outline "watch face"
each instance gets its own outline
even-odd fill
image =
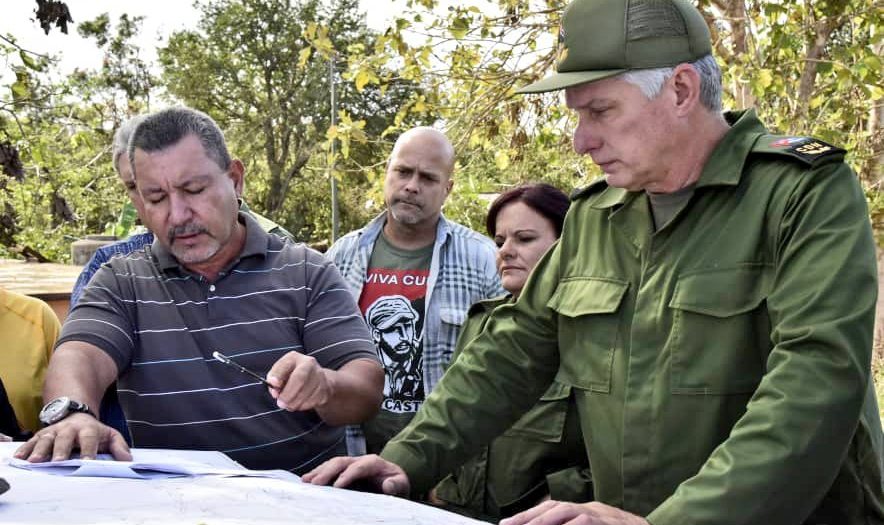
[[[49,402],[41,411],[38,418],[45,424],[50,425],[64,418],[68,414],[71,401],[66,397],[59,397]]]

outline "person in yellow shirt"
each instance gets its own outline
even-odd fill
[[[22,431],[35,431],[40,428],[38,414],[42,406],[42,391],[44,376],[54,344],[60,331],[60,323],[53,311],[47,304],[40,300],[0,288],[0,338],[4,342],[0,347],[0,376]]]

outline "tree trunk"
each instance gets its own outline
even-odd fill
[[[740,57],[749,56],[748,49],[748,24],[745,0],[714,0],[714,5],[722,11],[731,28],[730,39],[731,43],[730,48],[726,50],[726,54],[719,52],[721,58],[728,62]],[[730,88],[738,108],[749,108],[755,106],[755,99],[749,84],[741,82],[735,77]],[[708,20],[710,27],[714,27],[714,20]]]
[[[808,108],[810,99],[814,90],[817,74],[819,62],[825,53],[825,48],[832,33],[839,25],[837,19],[833,18],[827,18],[814,24],[814,33],[813,40],[807,42],[804,66],[799,84],[798,101],[798,115],[806,115]]]
[[[872,103],[867,124],[867,130],[872,144],[872,155],[864,162],[859,175],[865,184],[875,188],[879,191],[884,191],[881,187],[884,182],[884,99],[878,99]],[[884,44],[879,44],[874,48],[879,57],[884,52]]]

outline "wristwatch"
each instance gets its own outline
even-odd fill
[[[39,420],[46,426],[53,424],[65,418],[71,414],[77,412],[87,413],[93,417],[97,417],[87,405],[63,396],[52,400],[43,407],[39,414]]]

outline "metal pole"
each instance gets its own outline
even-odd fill
[[[335,174],[335,169],[336,159],[335,155],[336,149],[336,139],[332,138],[331,147],[332,163],[330,167],[331,198],[332,214],[331,218],[332,222],[332,244],[338,239],[339,231],[338,189]],[[331,113],[330,120],[331,126],[336,126],[336,109],[335,86],[335,54],[333,53],[330,59],[329,64],[330,105]]]

